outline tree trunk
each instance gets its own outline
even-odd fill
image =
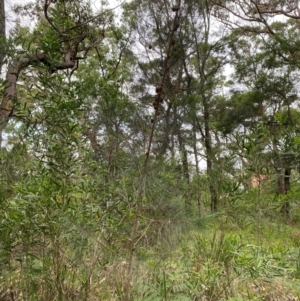
[[[215,181],[213,171],[213,152],[211,139],[211,135],[209,122],[210,120],[209,115],[208,104],[206,103],[205,96],[203,96],[204,112],[204,121],[205,141],[205,145],[207,160],[207,172],[209,184],[209,188],[211,201],[211,212],[216,212],[217,210],[217,201],[218,201],[216,188],[215,185]]]
[[[0,72],[1,74],[1,70],[3,62],[3,61],[5,54],[5,29],[6,31],[5,22],[5,11],[4,0],[0,0]]]
[[[182,136],[180,131],[178,131],[178,137],[179,147],[182,165],[183,173],[183,175],[186,180],[187,184],[189,184],[190,180],[189,176],[188,157],[187,153],[183,140]],[[189,192],[186,192],[184,196],[185,201],[185,205],[187,213],[190,213],[191,211],[191,203],[190,196]]]
[[[291,168],[285,168],[284,173],[279,175],[277,183],[277,193],[278,195],[282,195],[287,194],[290,189],[290,184]],[[288,216],[289,216],[290,212],[290,205],[289,201],[286,201],[282,206],[280,211],[283,215]]]
[[[199,160],[198,156],[197,143],[196,128],[195,121],[193,121],[193,131],[192,129],[193,137],[193,147],[195,163],[196,170],[196,174],[198,175],[200,174],[199,165]]]

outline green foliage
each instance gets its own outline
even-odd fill
[[[255,118],[261,115],[261,104],[264,99],[261,93],[252,92],[252,91],[250,92],[241,93],[237,92],[232,95],[231,99],[227,100],[223,99],[218,104],[218,117],[216,124],[217,129],[226,135],[232,132],[236,128],[240,125],[248,126],[256,122]]]
[[[219,9],[209,2],[184,1],[179,8],[163,1],[137,1],[124,5],[123,25],[119,25],[111,10],[96,14],[88,1],[49,1],[16,7],[15,12],[22,18],[29,15],[33,26],[23,26],[21,18],[13,27],[7,46],[8,62],[42,53],[47,59],[37,61],[16,73],[18,96],[13,102],[14,109],[8,119],[8,126],[1,122],[1,132],[5,127],[4,142],[0,151],[0,300],[31,300],[210,300],[298,300],[300,270],[299,249],[299,119],[297,83],[299,75],[297,21],[287,20],[270,24],[273,35],[257,34],[259,27],[248,27],[230,32],[214,21]],[[56,68],[66,62],[66,53],[74,51],[79,64],[72,69]],[[275,188],[280,179],[289,183],[290,189],[277,196]],[[279,211],[287,201],[291,207],[289,215],[281,216]],[[215,196],[219,212],[210,215],[211,201]],[[0,91],[4,100],[9,87],[2,79]],[[254,176],[260,180],[258,187],[250,187]],[[223,71],[227,63],[233,70],[231,76]],[[282,175],[285,169],[291,170],[291,175]],[[45,16],[45,3],[51,3]]]

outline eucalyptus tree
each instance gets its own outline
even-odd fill
[[[248,0],[232,0],[228,1],[222,0],[213,0],[217,7],[216,6],[215,14],[223,21],[235,27],[237,26],[244,29],[252,29],[253,32],[258,33],[266,33],[273,34],[276,32],[269,26],[273,21],[275,16],[283,16],[287,18],[296,20],[300,18],[299,11],[299,1],[289,1],[281,0],[277,1],[269,0],[264,1],[256,0],[246,1]],[[229,15],[236,17],[237,18],[230,18]]]
[[[241,35],[239,31],[234,31],[228,38],[228,48],[231,66],[233,67],[234,71],[228,84],[230,92],[230,98],[224,99],[219,108],[223,112],[219,117],[219,126],[225,134],[235,128],[242,125],[246,128],[250,129],[256,125],[258,121],[266,121],[278,111],[284,107],[288,108],[297,101],[297,91],[296,86],[299,76],[296,65],[286,65],[276,53],[280,52],[278,48],[273,52],[271,47],[272,40],[267,39],[262,39],[254,33],[249,33]],[[285,36],[289,34],[289,24],[277,23],[273,26],[283,28],[281,35]]]
[[[185,55],[183,59],[183,63],[186,80],[186,95],[190,100],[190,107],[189,120],[186,121],[191,124],[192,131],[197,133],[203,142],[203,147],[205,152],[206,166],[208,177],[211,202],[211,209],[213,212],[217,210],[218,192],[217,183],[217,147],[218,135],[216,131],[213,131],[213,125],[216,106],[224,81],[222,74],[223,68],[226,63],[225,53],[224,49],[225,43],[226,29],[218,27],[212,14],[214,7],[210,1],[206,1],[199,3],[186,3],[186,25],[185,32],[181,32],[182,47],[185,48]],[[189,41],[188,45],[184,45],[185,41]],[[193,136],[197,139],[197,134]]]
[[[295,156],[289,153],[288,149],[293,152],[294,147],[291,136],[296,131],[295,122],[291,112],[295,111],[299,96],[297,85],[299,80],[298,59],[292,50],[299,41],[298,37],[295,31],[295,21],[291,20],[275,21],[268,27],[275,35],[259,33],[247,30],[243,32],[239,29],[234,30],[229,38],[229,46],[231,57],[231,64],[235,71],[231,83],[231,97],[221,105],[222,112],[219,119],[218,126],[224,134],[237,133],[233,136],[244,142],[236,144],[241,146],[238,151],[244,167],[258,176],[264,168],[277,176],[277,192],[284,195],[289,189],[290,183],[291,169],[296,167],[297,161]],[[276,117],[286,111],[285,115],[291,118],[286,118],[284,122],[279,122]],[[292,41],[290,46],[284,44],[284,39]],[[283,211],[288,213],[288,205]],[[254,163],[259,157],[261,162]],[[253,170],[253,166],[257,166],[257,170]]]
[[[265,47],[269,49],[269,62],[276,60],[282,64],[294,68],[299,68],[299,56],[298,52],[299,38],[298,39],[299,28],[298,24],[300,17],[299,1],[287,1],[283,0],[275,1],[269,0],[265,1],[253,0],[249,1],[243,0],[233,0],[229,1],[213,0],[215,4],[214,16],[224,24],[228,25],[235,34],[236,38],[249,36],[251,34],[259,39],[263,42]]]

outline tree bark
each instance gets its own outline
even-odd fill
[[[199,175],[200,173],[199,166],[199,162],[197,146],[197,139],[196,130],[195,119],[193,122],[193,127],[192,131],[193,137],[193,145],[194,157],[196,170],[196,174]]]
[[[210,127],[210,123],[209,106],[206,99],[206,98],[203,92],[202,99],[203,97],[204,117],[204,130],[205,134],[204,143],[206,152],[207,160],[207,171],[209,187],[211,202],[211,212],[216,212],[217,210],[217,201],[218,203],[217,193],[215,185],[216,178],[215,180],[214,177],[213,160],[214,156],[212,146],[211,132]]]
[[[284,174],[279,175],[277,183],[277,194],[282,195],[287,194],[290,189],[290,184],[291,168],[286,168],[285,167]],[[290,205],[289,201],[286,201],[282,206],[280,211],[283,215],[288,216],[289,216],[290,212]]]
[[[0,0],[0,74],[1,72],[3,61],[5,54],[5,39],[6,41],[5,33],[6,29],[5,22],[5,9],[4,0]]]
[[[185,179],[187,184],[189,184],[190,180],[189,174],[188,157],[187,151],[185,145],[184,140],[181,133],[181,131],[178,127],[177,139],[178,137],[179,148],[182,166],[183,175]],[[191,212],[191,202],[190,195],[187,191],[184,196],[185,202],[186,212],[189,213]]]

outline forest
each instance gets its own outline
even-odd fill
[[[0,301],[222,301],[300,301],[300,100],[300,0],[36,0],[26,1],[0,0]]]

